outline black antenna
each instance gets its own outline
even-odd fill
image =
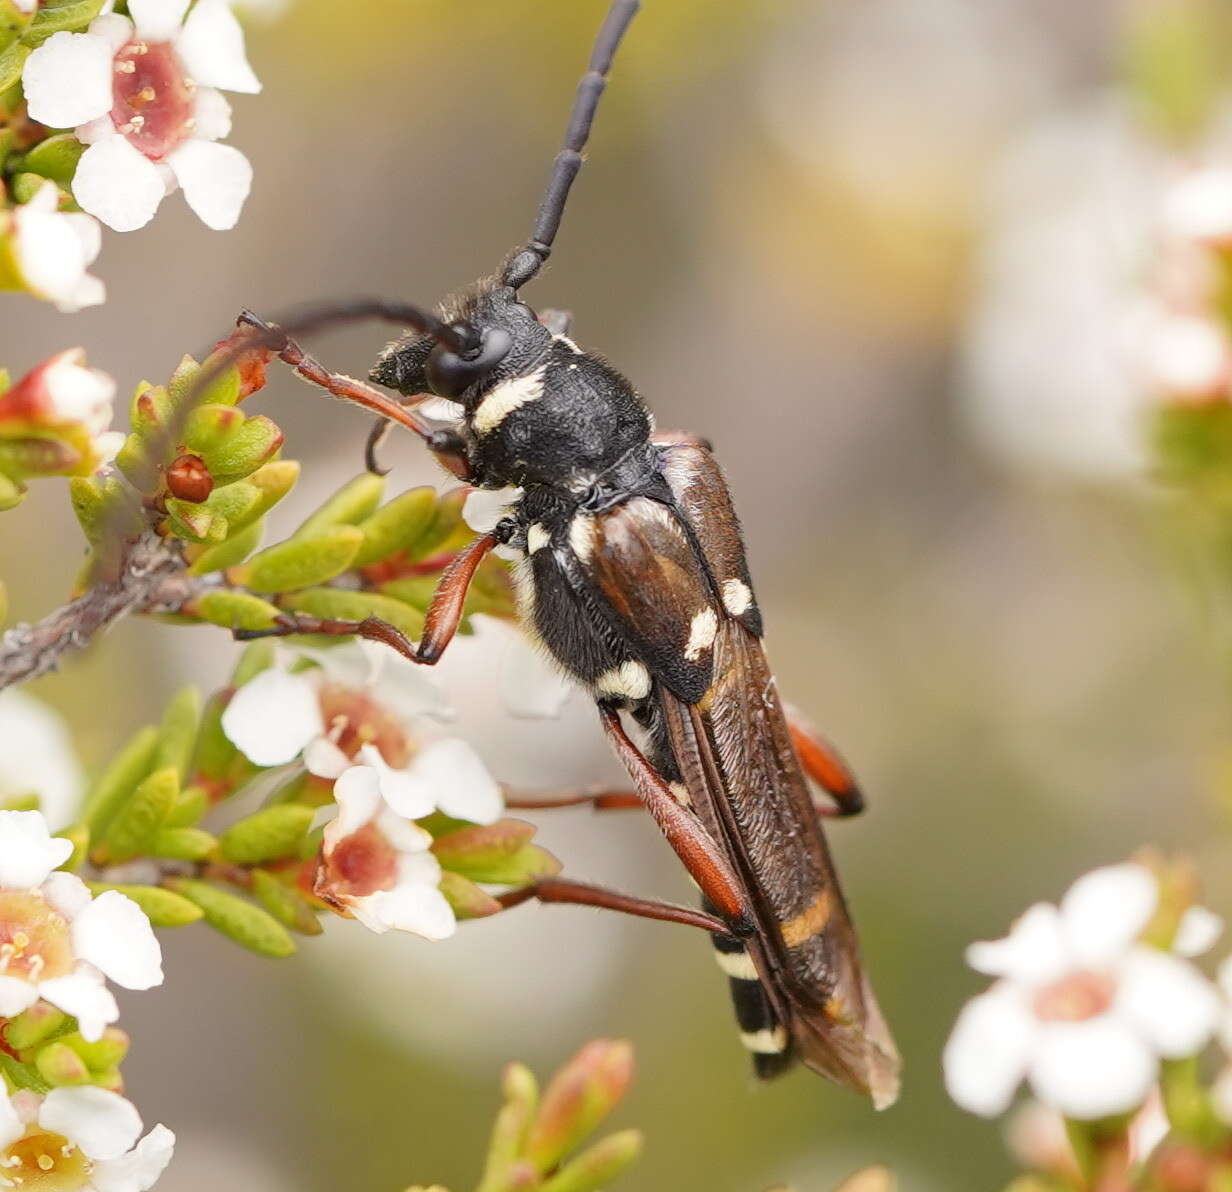
[[[630,23],[640,8],[640,0],[614,0],[594,43],[587,73],[580,80],[561,151],[556,156],[531,238],[527,244],[510,259],[504,270],[502,282],[516,290],[535,277],[550,254],[571,188],[583,162],[582,151],[588,140],[599,100],[604,91],[614,55]]]

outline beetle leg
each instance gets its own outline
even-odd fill
[[[418,644],[412,643],[402,632],[386,621],[373,617],[360,621],[321,618],[295,612],[281,615],[272,628],[258,630],[234,630],[234,636],[239,640],[300,634],[324,634],[334,636],[356,636],[384,643],[415,663],[434,666],[456,634],[471,581],[482,560],[497,542],[495,535],[487,533],[457,554],[446,568],[435,590],[425,617],[424,629]]]
[[[818,814],[823,817],[849,817],[860,813],[865,807],[864,796],[852,772],[835,748],[817,733],[796,709],[788,705],[785,709],[792,738],[801,764],[807,775],[825,790],[834,801],[834,806],[815,803]]]
[[[662,431],[651,435],[651,442],[656,446],[681,447],[694,447],[703,449],[709,452],[713,452],[713,446],[710,440],[693,432],[681,431]]]
[[[600,702],[599,713],[604,731],[633,780],[638,793],[673,849],[701,890],[725,919],[727,931],[737,935],[753,934],[754,925],[742,888],[723,853],[694,815],[683,807],[664,779],[626,733],[616,707]]]
[[[534,898],[542,902],[581,905],[617,911],[639,917],[694,926],[712,933],[729,934],[729,925],[720,918],[702,911],[674,904],[639,898],[601,887],[559,878],[546,878],[498,896],[496,900],[508,909]]]

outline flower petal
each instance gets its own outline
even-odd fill
[[[567,700],[577,688],[571,679],[521,632],[508,633],[500,674],[501,692],[505,707],[514,716],[537,719],[553,719],[559,716]]]
[[[251,188],[253,168],[244,154],[232,146],[195,138],[187,141],[169,155],[167,161],[184,192],[184,196],[190,207],[207,226],[215,230],[228,230],[235,226]]]
[[[97,221],[87,215],[31,210],[31,203],[19,208],[15,216],[15,235],[12,242],[18,268],[29,290],[37,296],[53,302],[62,310],[69,311],[98,303],[87,300],[93,295],[82,288],[87,278],[86,269],[93,257],[88,254],[85,238],[87,234],[77,221],[84,221],[97,230]],[[50,190],[55,193],[55,185],[47,181],[34,198]]]
[[[324,836],[327,846],[331,846],[343,837],[356,831],[370,821],[377,813],[381,805],[379,773],[373,767],[361,765],[351,767],[336,780],[333,793],[338,807],[338,816],[326,826]]]
[[[351,765],[351,760],[342,750],[325,736],[321,736],[310,742],[303,751],[303,759],[306,769],[315,776],[328,779],[335,779],[342,775]]]
[[[44,817],[37,811],[0,810],[0,887],[22,889],[39,886],[51,872],[66,861],[72,852],[72,842],[50,836]]]
[[[62,1135],[79,1146],[86,1156],[94,1160],[113,1160],[123,1155],[133,1147],[140,1135],[142,1123],[138,1112],[132,1104],[119,1094],[94,1086],[53,1088],[45,1097],[39,1110],[38,1123],[42,1128]]]
[[[12,795],[33,791],[38,793],[42,812],[51,830],[57,830],[72,822],[79,812],[84,783],[72,739],[66,730],[63,720],[49,705],[11,686],[0,693],[0,794]]]
[[[972,943],[966,951],[967,963],[978,971],[994,976],[1002,976],[1030,984],[1043,984],[1054,980],[1067,970],[1068,961],[1063,944],[1060,915],[1056,907],[1045,903],[1037,903],[1024,912],[1012,926],[1008,936],[1001,940]]]
[[[23,68],[22,79],[29,114],[32,119],[53,128],[72,128],[106,114],[112,106],[112,49],[104,38],[88,33],[62,32],[55,33],[29,55]]]
[[[356,901],[354,909],[357,918],[371,929],[381,931],[390,929],[410,932],[434,941],[448,938],[456,932],[456,918],[448,902],[436,887],[425,884],[415,883],[376,893]]]
[[[175,1134],[163,1125],[159,1123],[131,1151],[114,1159],[96,1161],[91,1172],[91,1185],[95,1192],[144,1192],[153,1187],[168,1165],[173,1155]]]
[[[522,495],[523,489],[515,487],[507,487],[498,490],[472,489],[464,501],[462,512],[463,519],[471,529],[480,534],[488,534],[505,515],[507,507]]]
[[[444,738],[428,744],[414,757],[406,773],[446,815],[478,824],[490,824],[499,819],[503,811],[503,798],[500,788],[475,750],[461,738]],[[387,801],[399,813],[415,819],[411,812],[404,810],[386,794]]]
[[[1215,987],[1193,966],[1171,955],[1147,947],[1136,947],[1123,963],[1115,1006],[1127,1016],[1163,1057],[1174,1059],[1188,1057],[1199,1051],[1210,1038],[1220,1019],[1221,1002]]]
[[[223,712],[221,723],[225,735],[255,764],[266,767],[293,761],[310,741],[324,734],[324,724],[315,687],[309,679],[274,668],[262,671],[237,691]]]
[[[231,106],[224,96],[216,89],[212,87],[198,86],[194,103],[195,137],[209,141],[221,140],[230,134],[232,124]]]
[[[119,1018],[119,1011],[114,997],[103,981],[103,975],[84,963],[69,975],[39,982],[38,993],[46,1000],[77,1019],[81,1036],[92,1043],[101,1037],[106,1026]]]
[[[113,981],[127,989],[142,990],[161,984],[163,980],[161,948],[146,915],[135,902],[119,891],[104,891],[78,914],[72,924],[73,947],[77,956],[93,965]]]
[[[1009,983],[999,983],[965,1005],[945,1046],[942,1059],[946,1087],[951,1098],[962,1108],[985,1117],[995,1117],[1007,1108],[1016,1088],[1026,1071],[1036,1025],[1020,992]]]
[[[262,87],[246,58],[242,28],[224,0],[198,0],[175,43],[177,53],[190,74],[198,84],[244,93],[258,93]]]
[[[179,31],[189,0],[129,0],[128,8],[135,27],[136,36],[141,39],[156,42],[171,41]]]
[[[7,1092],[0,1091],[0,1151],[6,1151],[10,1145],[23,1135],[25,1131],[25,1125],[22,1121]]]
[[[109,0],[103,5],[107,10],[92,21],[87,29],[88,34],[102,39],[107,45],[112,56],[134,38],[134,24],[126,17],[109,10],[114,6],[113,0]],[[109,101],[108,110],[112,107]]]
[[[1145,867],[1134,862],[1100,868],[1083,875],[1069,888],[1060,905],[1064,936],[1071,952],[1081,963],[1094,966],[1106,964],[1124,952],[1146,927],[1158,904],[1159,890],[1156,877]]]
[[[1192,906],[1183,913],[1173,943],[1173,951],[1179,955],[1190,958],[1199,956],[1210,950],[1223,932],[1224,923],[1223,918],[1204,906]]]
[[[375,823],[377,828],[395,850],[404,856],[410,854],[423,854],[429,851],[433,843],[433,838],[430,832],[419,825],[404,818],[383,807],[377,814]],[[432,860],[438,867],[430,879],[434,884],[439,881],[439,865],[433,855]],[[421,874],[420,880],[430,871],[424,870]]]
[[[1111,1013],[1081,1022],[1051,1022],[1043,1025],[1030,1065],[1029,1080],[1038,1098],[1068,1117],[1089,1120],[1132,1110],[1143,1104],[1155,1080],[1158,1065],[1154,1054],[1126,1022]]]
[[[38,989],[32,984],[22,979],[0,974],[0,1017],[11,1018],[23,1012],[38,1000]]]
[[[130,231],[144,226],[152,218],[165,194],[164,181],[157,167],[119,134],[103,139],[88,147],[80,158],[72,185],[74,196],[81,207],[116,231]]]
[[[368,766],[377,775],[379,792],[385,803],[400,816],[410,819],[416,819],[430,814],[435,808],[432,789],[410,766],[405,770],[397,770],[390,767],[375,747],[369,745],[362,748],[361,754]]]
[[[73,919],[90,904],[92,896],[88,888],[82,880],[74,874],[62,871],[58,871],[49,875],[42,887],[42,893],[49,903],[69,920]]]

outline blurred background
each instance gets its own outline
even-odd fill
[[[870,811],[830,833],[876,987],[905,1055],[905,1095],[885,1114],[806,1073],[755,1086],[703,936],[580,909],[531,907],[466,927],[447,945],[374,935],[341,920],[289,962],[260,961],[201,929],[167,934],[167,992],[128,1000],[130,1096],[182,1140],[164,1192],[398,1189],[411,1182],[473,1183],[505,1060],[522,1057],[544,1073],[595,1034],[633,1039],[640,1075],[619,1120],[647,1130],[647,1157],[621,1187],[756,1192],[780,1181],[822,1192],[855,1167],[883,1160],[912,1192],[992,1189],[1012,1170],[996,1130],[956,1111],[942,1091],[938,1053],[961,1002],[981,984],[961,963],[966,942],[999,935],[1031,900],[1057,897],[1076,873],[1152,841],[1196,855],[1216,909],[1232,905],[1223,785],[1230,761],[1227,682],[1141,477],[1140,395],[1125,359],[1123,315],[1143,277],[1159,186],[1184,153],[1216,152],[1219,132],[1184,152],[1134,104],[1141,22],[1202,3],[1038,0],[647,0],[622,54],[552,263],[527,297],[575,312],[574,337],[624,368],[667,426],[711,436],[738,500],[782,690],[842,746],[869,791]],[[256,164],[256,187],[236,232],[210,233],[174,198],[146,230],[104,238],[107,305],[72,317],[5,295],[3,361],[16,373],[73,342],[129,389],[224,335],[241,306],[274,314],[302,300],[373,293],[429,302],[491,269],[526,234],[604,0],[295,0],[279,20],[251,25],[249,52],[265,93],[236,99],[235,142]],[[69,669],[30,688],[66,716],[86,767],[96,764],[186,680],[213,687],[239,649],[217,630],[126,624]],[[588,710],[576,701],[562,723],[515,722],[501,716],[481,633],[454,652],[445,676],[468,729],[502,779],[543,786],[616,777]],[[688,899],[686,879],[651,826],[634,815],[538,814],[544,840],[577,876],[643,893]],[[282,425],[306,478],[281,512],[285,528],[359,468],[367,421],[283,375],[253,401]],[[79,534],[60,485],[44,484],[0,526],[0,555],[16,618],[34,617],[61,600],[72,582]],[[333,368],[362,375],[391,331],[377,327],[324,336],[315,348]],[[399,489],[434,476],[412,443],[390,450]]]

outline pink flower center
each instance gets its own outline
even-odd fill
[[[1034,1010],[1037,1017],[1043,1021],[1074,1022],[1085,1021],[1110,1009],[1116,990],[1115,982],[1107,975],[1090,971],[1078,971],[1037,992],[1034,1001]]]
[[[3,890],[0,894],[0,975],[36,982],[69,974],[73,970],[74,962],[69,925],[64,916],[51,907],[38,892]]]
[[[113,105],[110,116],[116,129],[145,156],[160,161],[191,135],[194,127],[194,101],[195,85],[185,74],[171,44],[134,41],[121,48],[114,58]]]
[[[362,898],[378,891],[392,888],[397,880],[398,854],[392,844],[373,824],[369,823],[338,842],[324,859],[321,877],[317,883],[317,894],[339,898]]]
[[[0,1189],[13,1188],[25,1192],[73,1192],[86,1186],[92,1167],[80,1149],[63,1136],[32,1127],[25,1136],[12,1145],[0,1160]]]

